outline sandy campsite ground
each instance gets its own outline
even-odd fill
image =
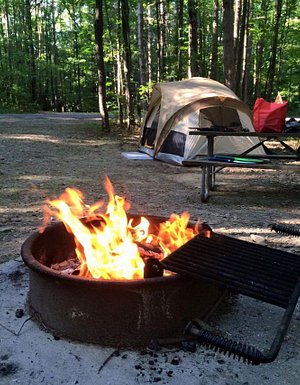
[[[58,197],[67,187],[76,187],[82,191],[88,204],[107,197],[103,184],[105,176],[109,177],[114,186],[116,194],[124,196],[131,204],[130,213],[168,216],[173,212],[189,211],[192,219],[206,221],[216,231],[251,242],[258,241],[268,246],[300,255],[300,238],[274,233],[270,228],[270,223],[300,224],[300,190],[299,175],[288,172],[264,171],[244,169],[227,169],[217,176],[218,187],[207,203],[201,203],[199,196],[200,172],[198,168],[185,168],[151,160],[128,160],[121,155],[123,151],[137,151],[138,134],[126,135],[116,132],[103,134],[96,114],[41,114],[32,115],[0,115],[0,262],[4,264],[18,258],[22,244],[29,235],[41,226],[43,215],[42,207],[46,198]],[[137,374],[137,367],[147,359],[126,352],[128,360],[115,359],[121,366],[127,361],[127,374],[131,380],[127,380],[110,373],[110,379],[100,383],[106,385],[111,383],[126,384],[158,382],[168,384],[188,384],[253,385],[258,383],[277,385],[298,385],[300,351],[299,328],[299,303],[288,337],[276,363],[256,368],[239,363],[235,365],[232,360],[225,361],[220,354],[215,361],[214,353],[205,353],[200,360],[202,380],[194,380],[197,370],[192,362],[188,363],[189,372],[181,366],[171,368],[173,375],[155,376],[151,371],[147,372],[143,382]],[[22,383],[22,372],[4,377],[2,369],[7,356],[0,348],[0,384]],[[259,324],[263,304],[252,305],[255,309],[250,319],[240,321],[241,329],[249,330],[249,322]],[[85,384],[85,380],[74,380],[57,382],[59,362],[55,362],[57,373],[49,377],[44,373],[44,384],[58,383],[65,384]],[[94,360],[88,355],[84,358],[85,350],[81,347],[74,347],[83,360]],[[247,301],[242,303],[238,314],[243,314],[249,305]],[[42,377],[36,375],[36,381],[28,379],[28,384],[38,384]],[[24,378],[30,373],[27,368],[23,372]],[[91,385],[98,383],[89,376]],[[191,361],[194,353],[186,353]],[[166,370],[161,362],[162,374]],[[183,383],[183,373],[188,381]],[[0,329],[0,338],[5,331]],[[210,376],[204,377],[208,369]],[[232,308],[224,317],[232,313]],[[264,323],[262,330],[268,329]],[[77,362],[77,370],[82,364]],[[135,372],[132,378],[128,373]]]
[[[291,224],[300,223],[300,190],[299,175],[291,173],[265,170],[226,169],[217,177],[218,189],[212,195],[208,203],[201,203],[199,197],[200,168],[187,168],[171,165],[157,161],[136,161],[126,159],[120,154],[124,151],[137,151],[138,134],[129,136],[116,133],[102,134],[96,116],[91,114],[38,114],[36,115],[0,115],[0,184],[1,188],[0,213],[0,236],[1,242],[0,261],[5,261],[18,255],[22,243],[29,234],[40,226],[42,221],[42,207],[46,198],[58,197],[67,187],[76,187],[84,193],[88,204],[107,197],[103,184],[106,175],[110,178],[118,195],[125,196],[131,205],[130,211],[139,214],[148,214],[168,216],[173,212],[179,213],[189,211],[192,219],[199,219],[207,222],[216,230],[248,240],[251,234],[264,237],[266,244],[293,252],[300,252],[299,239],[271,232],[269,225],[275,222]]]

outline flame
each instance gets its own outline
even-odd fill
[[[114,194],[114,189],[108,177],[105,177],[105,186],[109,199],[105,213],[100,212],[104,205],[102,200],[91,206],[84,204],[83,195],[79,190],[69,188],[56,200],[47,200],[44,209],[44,228],[52,217],[61,220],[68,231],[74,235],[76,255],[80,262],[80,276],[100,279],[136,279],[143,278],[144,272],[144,262],[141,253],[140,245],[154,247],[160,251],[159,258],[163,258],[185,243],[197,234],[197,230],[188,227],[190,215],[186,212],[180,215],[172,214],[168,220],[160,224],[157,234],[149,234],[150,223],[145,217],[141,217],[139,223],[134,226],[132,219],[128,220],[126,212],[130,207],[123,197]]]

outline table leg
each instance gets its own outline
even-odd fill
[[[203,165],[202,167],[201,180],[201,185],[200,194],[201,200],[202,202],[206,202],[208,198],[210,187],[209,189],[210,184],[209,179],[209,168],[207,165]]]
[[[207,149],[208,157],[214,156],[214,136],[207,136]]]
[[[210,165],[207,165],[206,176],[206,183],[208,191],[207,194],[208,196],[208,192],[214,188],[215,180],[214,167]],[[207,139],[207,149],[208,157],[210,157],[214,156],[214,136],[208,136]]]
[[[214,190],[215,184],[215,177],[216,173],[215,170],[215,166],[211,166],[210,182],[210,190]]]
[[[300,155],[298,151],[299,149],[296,150],[283,141],[278,138],[277,137],[277,141],[281,143],[283,147],[285,147],[290,153],[294,155],[298,158],[300,158]]]

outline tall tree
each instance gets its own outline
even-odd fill
[[[57,111],[61,110],[62,106],[62,103],[61,98],[59,94],[58,87],[58,83],[59,81],[57,71],[58,73],[58,49],[57,45],[56,26],[56,12],[55,1],[51,0],[51,6],[50,4],[51,14],[51,27],[52,53],[53,69],[51,72],[51,78],[52,100],[52,104],[55,110]]]
[[[145,54],[144,33],[144,11],[143,2],[139,0],[138,5],[137,11],[138,21],[138,39],[139,61],[139,81],[141,85],[145,84],[146,82],[146,67]]]
[[[213,3],[213,18],[212,33],[211,54],[210,76],[213,79],[217,80],[218,76],[218,41],[219,19],[219,0],[214,0]]]
[[[37,101],[36,78],[36,69],[35,52],[33,37],[32,23],[31,14],[31,2],[30,0],[26,0],[25,3],[26,16],[27,36],[28,52],[30,64],[31,72],[30,80],[31,88],[31,102],[34,103]]]
[[[166,24],[165,3],[161,0],[156,0],[156,18],[157,40],[158,63],[157,74],[157,81],[160,81],[166,78]]]
[[[98,79],[98,92],[99,108],[100,116],[102,120],[102,126],[104,130],[109,130],[109,119],[106,102],[106,77],[104,61],[103,42],[103,0],[96,0],[95,11],[95,20],[94,24],[95,32],[95,42],[96,56]]]
[[[223,0],[223,50],[224,72],[224,82],[226,86],[233,90],[234,90],[235,86],[235,74],[234,51],[234,37],[233,32],[234,18],[233,1],[229,0]]]
[[[259,13],[257,25],[258,34],[257,43],[255,47],[255,53],[254,51],[255,59],[255,66],[254,71],[255,75],[254,94],[254,99],[261,97],[262,91],[262,83],[263,71],[264,55],[266,43],[265,35],[261,32],[264,25],[268,27],[267,23],[268,5],[268,0],[261,0],[261,16]]]
[[[4,46],[4,52],[6,51],[6,64],[3,69],[5,69],[6,77],[5,81],[3,83],[5,86],[5,90],[6,98],[7,102],[12,103],[12,94],[13,82],[12,78],[13,74],[12,43],[11,27],[10,20],[10,9],[8,0],[4,0],[4,6],[3,4],[4,12],[4,18],[6,22],[6,35],[3,29],[2,35],[3,33],[3,42],[5,41],[7,42],[6,47]],[[3,61],[2,64],[3,66]]]
[[[236,76],[235,87],[235,91],[240,98],[242,94],[242,84],[244,75],[246,55],[246,47],[247,37],[248,33],[247,24],[249,9],[249,0],[243,0],[241,6],[241,10],[239,13],[240,15],[238,25],[239,26],[238,31],[238,39],[236,40],[235,55]]]
[[[152,45],[153,33],[151,27],[152,16],[151,13],[152,5],[148,3],[147,10],[147,72],[148,84],[151,84],[153,80],[152,69]]]
[[[236,66],[237,60],[237,54],[239,43],[239,38],[241,15],[242,4],[243,0],[233,0],[233,14],[234,12],[233,21],[233,34],[234,54],[234,60]]]
[[[189,26],[189,57],[190,67],[189,72],[191,77],[195,76],[199,76],[201,73],[199,63],[198,36],[198,26],[197,9],[195,0],[188,0],[188,4]]]
[[[283,1],[281,0],[276,0],[275,18],[273,32],[273,38],[272,42],[271,53],[269,63],[269,67],[267,79],[265,87],[265,93],[264,91],[265,97],[270,100],[273,92],[274,81],[276,70],[276,61],[278,48],[279,34],[279,30],[282,13],[282,5]]]
[[[176,80],[181,80],[183,77],[183,30],[184,26],[183,13],[183,7],[184,1],[182,0],[176,0],[176,30],[175,49],[175,53],[177,61],[176,76]]]
[[[125,108],[124,93],[124,73],[123,69],[124,69],[122,54],[122,27],[120,23],[117,23],[117,36],[116,40],[117,48],[116,58],[117,64],[116,89],[117,90],[116,94],[118,111],[119,119],[119,124],[123,129],[124,123],[124,112]],[[118,20],[121,20],[121,15],[120,0],[118,0],[116,12]]]
[[[124,50],[124,68],[126,84],[125,85],[125,92],[128,108],[128,119],[127,128],[132,129],[135,123],[134,115],[133,92],[133,85],[131,80],[132,74],[131,48],[130,42],[129,9],[128,0],[121,0],[122,25],[123,46]]]
[[[250,62],[253,66],[253,63],[251,63],[253,55],[252,55],[251,51],[252,41],[252,37],[250,31],[250,27],[251,5],[251,1],[249,1],[247,5],[246,16],[246,28],[245,26],[247,33],[245,39],[245,52],[244,56],[243,75],[241,89],[242,87],[241,94],[241,98],[247,105],[249,95],[247,95],[251,92],[248,92],[250,81],[252,77],[249,68],[250,70]]]

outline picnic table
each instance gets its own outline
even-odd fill
[[[300,151],[293,148],[287,143],[287,139],[300,139],[300,132],[266,133],[236,131],[232,132],[228,131],[222,131],[200,130],[193,127],[189,134],[206,136],[207,140],[207,157],[183,161],[183,165],[188,166],[200,166],[202,171],[201,176],[201,201],[205,203],[208,199],[210,191],[214,189],[215,185],[215,174],[226,167],[237,167],[261,169],[291,170],[296,172],[300,172]],[[214,142],[216,138],[222,136],[229,136],[234,137],[239,136],[260,138],[259,142],[252,146],[241,154],[232,154],[232,159],[230,156],[218,157],[214,152]],[[260,146],[264,146],[269,140],[279,142],[286,150],[286,154],[278,154],[270,153],[263,155],[253,156],[249,154]],[[247,159],[243,158],[247,155]],[[277,160],[281,160],[280,164]],[[253,160],[251,163],[251,157]]]

